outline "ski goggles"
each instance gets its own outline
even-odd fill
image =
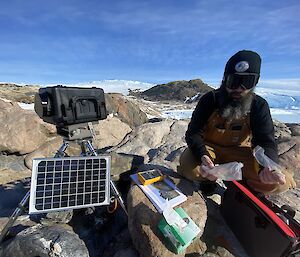
[[[257,84],[259,77],[259,75],[254,73],[244,73],[242,74],[228,74],[225,82],[225,86],[230,89],[236,89],[240,87],[247,90],[252,88]]]

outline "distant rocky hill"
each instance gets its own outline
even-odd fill
[[[8,100],[25,103],[33,103],[34,101],[34,96],[37,91],[38,93],[39,86],[31,85],[29,85],[23,86],[11,83],[0,83],[0,97]]]
[[[201,94],[205,93],[213,89],[213,88],[209,86],[200,79],[193,79],[195,80],[185,81],[186,80],[170,82],[166,84],[160,84],[142,92],[132,91],[128,94],[138,97],[140,97],[146,100],[155,101],[168,101],[172,100],[179,101],[185,101],[190,98],[191,98],[200,93]]]

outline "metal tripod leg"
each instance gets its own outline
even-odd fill
[[[21,201],[18,206],[10,217],[9,220],[1,232],[0,237],[0,243],[2,243],[2,242],[9,231],[10,229],[13,225],[18,217],[24,212],[25,206],[28,202],[29,201],[30,191],[28,191]]]
[[[63,142],[63,144],[61,146],[57,151],[54,157],[54,158],[63,157],[65,156],[65,152],[69,145],[68,142],[67,143],[64,139]]]
[[[124,202],[117,188],[112,180],[110,178],[110,185],[114,195],[118,200],[120,205],[126,214],[128,215]],[[91,141],[87,140],[89,141],[86,141],[86,145],[89,150],[94,156],[98,156],[98,155],[93,146],[91,142]]]

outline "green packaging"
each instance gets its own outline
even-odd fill
[[[168,224],[164,218],[159,222],[158,227],[164,236],[168,245],[170,245],[170,246],[175,253],[180,253],[190,245],[198,234],[200,233],[200,229],[182,208],[176,208],[175,210],[180,216],[187,224],[187,225],[181,232],[180,229],[176,226],[172,226]]]

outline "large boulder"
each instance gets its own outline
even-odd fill
[[[164,239],[158,228],[158,224],[163,216],[159,214],[153,205],[138,186],[132,186],[127,196],[128,212],[128,226],[132,241],[136,249],[141,257],[146,256],[144,257],[158,256],[162,257],[173,256],[183,256],[187,253],[196,253],[201,254],[205,252],[206,248],[205,244],[200,239],[200,237],[203,233],[207,216],[207,211],[205,201],[198,193],[193,191],[193,185],[187,181],[180,181],[180,190],[188,196],[188,200],[177,206],[183,208],[187,213],[199,227],[201,231],[194,242],[183,252],[180,254],[176,254],[169,250],[164,243]]]
[[[37,257],[35,256],[44,257],[54,256],[67,257],[89,257],[89,253],[82,240],[74,233],[70,227],[66,230],[67,224],[65,227],[59,226],[49,226],[37,225],[26,229],[22,231],[12,240],[6,243],[1,247],[0,252],[0,257]]]
[[[32,169],[32,160],[35,158],[43,158],[52,157],[56,154],[58,149],[59,149],[63,142],[63,138],[58,136],[54,138],[53,138],[45,143],[29,154],[26,155],[25,160],[25,165],[30,169]],[[78,145],[74,142],[73,142],[71,143],[70,143],[65,153],[70,156],[79,156],[80,154],[80,146]]]
[[[131,132],[132,130],[128,124],[124,122],[122,122],[119,118],[110,116],[108,116],[107,119],[99,121],[98,123],[93,126],[96,133],[95,139],[93,143],[94,143],[94,147],[98,149],[103,148],[114,146],[118,144],[123,140],[125,136]]]
[[[26,110],[21,109],[16,103],[6,102],[0,99],[0,152],[23,154],[26,154],[32,152],[36,149],[42,145],[51,138],[52,138],[56,130],[54,126],[46,123],[41,120],[34,112]]]
[[[139,126],[140,125],[148,121],[147,115],[143,112],[141,110],[138,105],[137,105],[127,97],[123,96],[122,94],[112,93],[110,94],[106,94],[105,97],[106,102],[106,106],[108,113],[111,113],[118,117],[122,121],[126,123],[131,127]]]
[[[130,134],[121,142],[119,147],[116,148],[116,152],[120,153],[133,154],[139,155],[144,157],[146,163],[159,164],[170,168],[175,170],[178,164],[178,160],[181,153],[186,145],[184,137],[188,122],[187,121],[165,120],[160,122],[143,124],[143,125],[137,128]]]
[[[117,117],[108,117],[106,120],[102,120],[95,124],[93,126],[95,133],[95,137],[92,142],[95,149],[103,149],[109,148],[116,145],[120,143],[125,136],[131,132],[131,128],[125,123],[120,121]],[[59,136],[56,136],[42,145],[34,151],[25,157],[25,163],[28,168],[32,169],[32,158],[38,158],[53,157],[62,144],[63,142],[63,138]],[[80,146],[75,142],[70,142],[66,152],[70,156],[79,156],[81,152]],[[119,167],[124,162],[122,156],[116,156],[116,163]],[[124,172],[124,168],[123,170],[116,173]],[[120,170],[118,167],[114,170]]]

